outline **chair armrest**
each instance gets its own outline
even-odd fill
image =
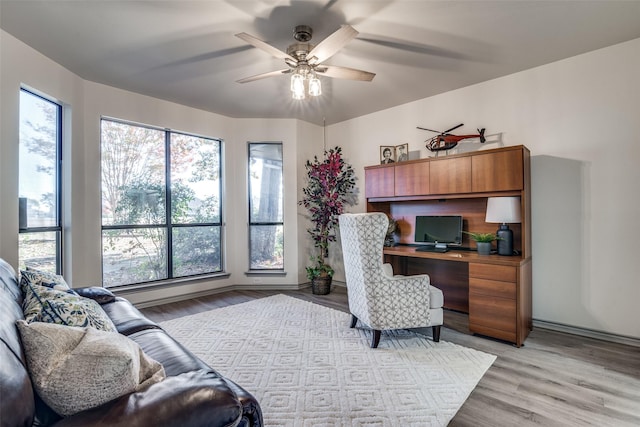
[[[109,303],[114,301],[116,297],[111,291],[105,288],[101,287],[94,286],[92,287],[88,287],[74,288],[73,290],[79,295],[83,297],[92,299],[101,305]]]
[[[223,378],[211,371],[199,370],[171,377],[152,385],[144,390],[126,395],[98,407],[75,414],[56,423],[55,427],[107,426],[114,427],[146,427],[150,426],[177,427],[189,426],[194,427],[226,427],[236,425],[242,417],[242,406],[236,395],[228,386]]]
[[[422,274],[418,275],[408,275],[410,276],[396,275],[384,279],[389,283],[388,290],[392,294],[398,294],[398,295],[414,293],[428,293],[430,285],[430,278],[428,274]]]
[[[389,263],[384,263],[383,265],[382,263],[382,268],[383,274],[389,278],[407,278],[405,277],[414,278],[425,278],[423,277],[429,278],[428,274],[423,274],[407,276],[404,275],[394,274],[392,265]]]
[[[382,270],[385,275],[390,278],[394,276],[393,272],[393,268],[391,264],[389,263],[383,263],[382,266]]]

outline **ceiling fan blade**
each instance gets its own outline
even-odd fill
[[[328,77],[344,79],[364,81],[372,81],[376,74],[374,73],[356,69],[336,66],[323,65],[317,67],[316,70],[319,73]]]
[[[290,69],[286,69],[269,72],[256,75],[237,80],[237,83],[245,83],[270,77],[291,73],[292,69],[288,68]]]
[[[358,31],[349,25],[344,24],[339,29],[320,42],[317,46],[310,51],[307,57],[313,65],[321,63],[338,52],[341,48],[358,35]]]
[[[282,51],[259,39],[246,33],[242,32],[235,35],[235,36],[260,49],[279,59],[289,59],[293,61],[297,61],[293,57]]]

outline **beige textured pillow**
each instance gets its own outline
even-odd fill
[[[16,324],[21,334],[29,371],[35,388],[41,398],[55,411],[61,415],[66,416],[97,406],[160,381],[166,376],[161,364],[147,356],[137,344],[125,336],[116,333],[100,331],[90,327],[82,328],[40,322],[28,323],[20,319]]]

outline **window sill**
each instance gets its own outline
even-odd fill
[[[282,270],[251,270],[244,273],[247,276],[272,276],[283,277],[287,275],[286,271]]]
[[[215,273],[198,276],[195,276],[164,280],[138,284],[123,285],[107,287],[105,288],[113,292],[114,294],[119,295],[145,290],[167,288],[205,281],[222,279],[226,279],[230,277],[230,273],[224,272],[219,273]]]

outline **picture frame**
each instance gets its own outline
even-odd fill
[[[405,144],[396,145],[395,148],[395,161],[397,162],[401,162],[409,160],[409,154],[408,143],[403,143]]]
[[[384,164],[395,163],[395,147],[393,146],[380,146],[380,164]]]

